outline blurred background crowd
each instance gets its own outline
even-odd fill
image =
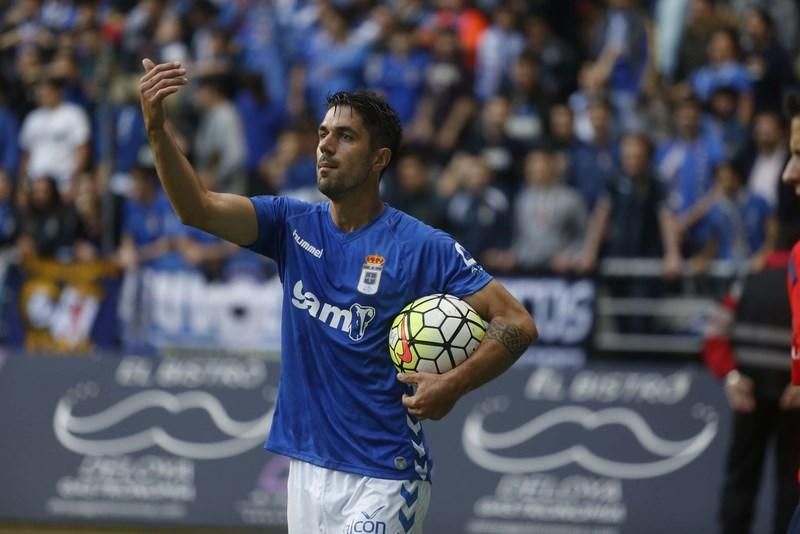
[[[0,2],[0,243],[15,255],[71,261],[109,258],[125,268],[200,269],[211,278],[222,275],[268,276],[266,265],[239,249],[179,225],[157,183],[137,99],[142,57],[185,65],[192,84],[171,101],[171,127],[207,185],[217,191],[316,198],[314,161],[318,126],[329,92],[363,87],[382,93],[398,111],[404,126],[404,146],[381,186],[388,203],[451,233],[493,273],[527,271],[591,274],[603,258],[654,258],[668,277],[685,271],[702,272],[715,260],[728,260],[741,269],[758,269],[769,251],[779,245],[779,227],[800,216],[793,191],[780,186],[780,175],[788,155],[781,100],[800,75],[800,13],[794,0],[170,0],[22,0]]]

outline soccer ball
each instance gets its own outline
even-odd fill
[[[415,300],[405,306],[392,322],[389,334],[389,350],[392,361],[398,372],[416,372],[443,373],[455,367],[467,359],[481,342],[485,333],[485,323],[475,310],[466,302],[452,295],[440,294],[432,294]]]

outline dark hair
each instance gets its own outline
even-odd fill
[[[377,148],[389,148],[391,152],[390,165],[394,160],[397,154],[402,137],[402,127],[397,113],[386,101],[383,97],[373,92],[360,90],[351,92],[347,91],[340,91],[328,96],[327,101],[327,109],[329,110],[335,107],[350,107],[360,115],[370,136],[370,145],[373,150]]]
[[[800,92],[793,91],[786,94],[784,105],[785,109],[785,113],[788,119],[791,120],[795,118],[800,118]]]
[[[774,22],[770,14],[763,8],[759,6],[754,6],[750,8],[750,12],[759,18],[766,27],[768,32],[773,33],[774,31]]]

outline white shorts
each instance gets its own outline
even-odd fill
[[[373,478],[320,467],[305,462],[292,459],[289,466],[288,487],[288,534],[421,534],[430,499],[431,486],[429,482],[420,480],[404,481]]]

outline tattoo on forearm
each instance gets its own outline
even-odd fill
[[[486,338],[496,340],[506,347],[512,357],[517,358],[524,352],[533,341],[533,337],[518,327],[503,320],[499,319],[493,319],[490,324],[486,332]]]

